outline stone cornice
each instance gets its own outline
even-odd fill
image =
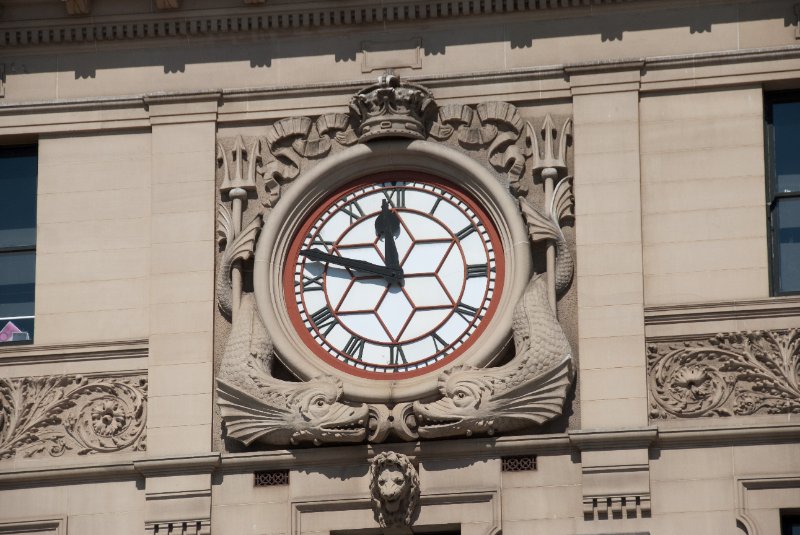
[[[654,427],[646,428],[629,428],[606,430],[607,429],[589,430],[578,430],[569,432],[569,442],[582,451],[588,450],[647,447],[656,440],[659,431]]]
[[[547,79],[563,79],[563,89],[552,92],[552,98],[568,97],[573,75],[613,73],[627,70],[641,72],[640,91],[660,90],[665,81],[649,82],[646,74],[653,69],[676,69],[676,73],[699,64],[720,66],[760,62],[794,60],[800,59],[800,45],[786,46],[658,57],[621,58],[599,62],[583,62],[479,72],[471,72],[405,77],[406,81],[422,84],[430,88],[468,86],[472,88],[480,84],[519,82]],[[83,112],[95,115],[103,110],[138,111],[119,118],[121,128],[149,127],[147,109],[149,103],[156,102],[219,99],[222,104],[231,104],[241,101],[250,103],[259,98],[274,100],[278,97],[348,95],[373,79],[342,80],[323,83],[237,88],[212,88],[201,91],[158,92],[110,97],[93,97],[37,101],[0,101],[0,117],[44,113]],[[724,72],[712,75],[727,77],[724,84],[753,83],[748,76],[737,71],[730,74]],[[223,106],[219,109],[219,121],[225,122],[228,113]],[[107,129],[117,118],[102,116],[103,123]],[[99,124],[101,118],[87,117],[88,125]],[[75,127],[75,117],[71,115],[69,124]],[[238,116],[230,120],[240,120]],[[683,79],[676,78],[675,83]]]
[[[577,2],[566,2],[562,0],[531,0],[524,2],[508,0],[487,0],[480,2],[472,0],[389,0],[377,4],[362,0],[355,2],[332,2],[328,5],[318,2],[300,2],[278,5],[249,1],[250,6],[232,9],[205,10],[201,13],[184,10],[172,10],[151,14],[82,18],[73,17],[27,22],[16,22],[0,25],[0,47],[145,39],[211,35],[227,33],[270,32],[292,31],[325,27],[338,27],[467,16],[571,9],[593,9],[598,5],[628,3],[643,0],[597,0]],[[73,13],[85,15],[90,12],[80,10]]]
[[[800,316],[800,296],[788,296],[775,298],[687,304],[656,306],[645,307],[645,325],[671,324],[676,323],[717,321],[795,316]]]
[[[579,441],[581,449],[598,448],[612,449],[653,446],[667,448],[795,442],[800,440],[800,423],[727,424],[719,419],[704,418],[702,427],[672,426],[647,427],[615,430],[581,430],[563,434],[511,436],[494,439],[472,439],[452,440],[422,444],[387,444],[380,447],[366,446],[351,446],[236,453],[206,453],[167,458],[151,457],[141,454],[125,459],[118,458],[96,463],[86,463],[86,458],[72,464],[37,463],[29,462],[0,465],[0,489],[34,482],[38,483],[65,481],[77,482],[219,471],[228,472],[245,472],[253,470],[284,469],[302,469],[306,467],[366,461],[380,451],[391,449],[422,460],[426,458],[495,458],[502,455],[527,454],[569,454]]]
[[[39,346],[33,345],[28,346],[20,345],[0,348],[0,367],[12,365],[58,363],[63,363],[69,361],[92,361],[125,358],[146,358],[148,354],[148,341],[144,339],[135,339],[131,340],[123,340]]]

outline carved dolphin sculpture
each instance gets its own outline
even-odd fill
[[[573,374],[571,349],[553,310],[548,304],[546,274],[536,274],[530,280],[514,310],[512,324],[512,330],[516,354],[511,361],[501,367],[482,369],[463,366],[453,368],[442,374],[439,380],[439,388],[442,398],[430,403],[415,402],[413,408],[420,438],[435,438],[449,436],[470,436],[475,433],[493,434],[497,432],[511,431],[535,424],[540,424],[561,414],[565,397],[571,383]],[[520,208],[528,226],[532,241],[551,238],[556,240],[556,290],[561,292],[568,286],[572,276],[573,263],[558,222],[559,206],[565,194],[563,190],[556,192],[547,217],[524,200],[520,200]]]
[[[243,293],[224,352],[217,378],[217,402],[229,436],[248,445],[256,441],[277,445],[298,444],[306,441],[318,445],[328,442],[360,442],[365,439],[369,408],[365,404],[355,405],[341,403],[342,385],[337,378],[323,376],[304,382],[283,381],[272,377],[273,365],[276,357],[271,339],[260,318],[253,294]],[[261,219],[257,217],[233,239],[229,240],[222,258],[217,281],[218,303],[223,312],[230,316],[232,302],[231,268],[236,260],[250,258]],[[221,209],[220,225],[226,240],[231,234],[224,222],[226,209]]]

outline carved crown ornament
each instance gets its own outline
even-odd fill
[[[438,106],[430,90],[421,85],[406,83],[390,72],[353,96],[347,112],[277,120],[260,136],[220,138],[216,149],[220,198],[217,233],[220,246],[216,291],[220,312],[231,324],[216,379],[216,396],[226,436],[244,444],[297,445],[491,435],[534,427],[560,415],[574,376],[572,351],[556,315],[556,299],[572,284],[573,262],[561,225],[572,216],[571,178],[566,177],[571,120],[558,127],[550,115],[539,121],[540,128],[523,119],[514,105],[502,102]],[[415,247],[467,251],[467,239],[477,240],[489,263],[454,267],[466,287],[478,284],[485,303],[477,307],[450,297],[450,304],[419,304],[442,288],[448,293],[449,276],[412,269]],[[453,321],[404,343],[389,324],[397,318],[412,326],[414,314],[436,313]],[[345,252],[347,237],[325,240],[325,217],[349,222],[343,232],[367,236],[368,242],[352,246],[370,250],[359,259]],[[304,317],[305,302],[323,297],[331,302],[335,285],[346,284],[343,301],[361,292],[354,313],[330,304]],[[392,341],[376,341],[358,332],[360,325],[342,314],[380,323]],[[444,201],[473,222],[463,228],[453,226],[435,213]],[[448,345],[446,330],[462,320],[479,327],[466,327],[459,342]],[[415,343],[430,342],[432,356],[423,362],[411,355]],[[545,272],[533,273],[532,254],[541,254]],[[350,340],[334,341],[337,327],[346,328]],[[414,233],[432,232],[441,225],[443,234],[421,238]],[[383,343],[385,357],[367,355]],[[430,198],[433,205],[422,211],[422,198]],[[412,306],[411,316],[402,311],[407,300]],[[427,322],[413,324],[424,332]],[[298,321],[292,307],[302,309]],[[370,358],[387,360],[376,365]]]

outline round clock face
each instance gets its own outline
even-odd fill
[[[503,256],[496,230],[481,208],[463,192],[443,181],[425,175],[405,173],[385,173],[333,195],[309,217],[293,240],[284,274],[285,295],[293,325],[311,351],[334,366],[360,376],[390,379],[420,374],[439,367],[462,354],[488,324],[501,291],[503,278]]]

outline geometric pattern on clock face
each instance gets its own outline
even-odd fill
[[[419,180],[366,184],[330,200],[301,237],[300,251],[314,250],[340,258],[364,261],[377,266],[387,266],[387,240],[392,240],[404,281],[401,285],[378,274],[323,260],[315,260],[299,254],[291,261],[294,300],[302,325],[312,340],[313,349],[356,370],[394,374],[419,370],[455,355],[465,346],[486,318],[495,297],[498,253],[489,228],[490,222],[482,219],[456,190]],[[398,224],[389,237],[376,231],[376,220],[389,209]]]

